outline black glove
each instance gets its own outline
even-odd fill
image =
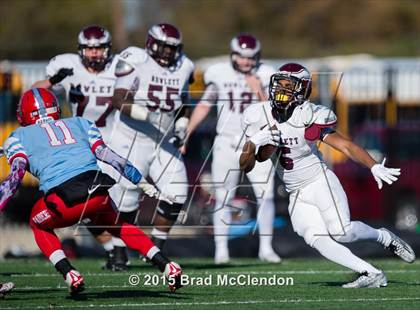
[[[50,81],[51,85],[55,85],[55,84],[59,83],[68,76],[74,75],[73,74],[73,68],[61,68],[56,74],[49,78],[49,83]]]
[[[75,104],[80,103],[84,101],[85,97],[81,90],[81,86],[80,84],[76,86],[75,87],[72,83],[69,93],[69,100],[70,102]]]

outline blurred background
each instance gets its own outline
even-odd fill
[[[332,150],[321,144],[320,147],[328,163],[338,175],[348,196],[353,219],[364,220],[376,227],[385,226],[398,231],[420,251],[420,183],[418,179],[420,172],[420,0],[276,0],[195,0],[138,0],[107,0],[73,1],[34,0],[18,1],[0,0],[0,144],[16,126],[15,111],[20,94],[35,81],[44,78],[47,61],[59,53],[77,53],[77,33],[88,24],[100,24],[108,28],[113,36],[113,52],[117,53],[131,44],[143,48],[148,28],[155,23],[166,22],[175,24],[182,32],[185,52],[196,63],[195,82],[191,87],[193,101],[197,103],[203,90],[202,74],[208,66],[229,57],[229,41],[239,32],[251,32],[261,41],[263,61],[275,67],[292,60],[302,63],[312,70],[315,88],[311,99],[315,102],[332,108],[338,116],[338,130],[366,148],[375,159],[380,160],[386,155],[388,166],[402,168],[402,174],[398,182],[379,191],[369,171],[351,162],[343,155]],[[166,249],[171,255],[186,256],[212,256],[213,252],[211,221],[213,204],[212,189],[209,185],[211,158],[200,171],[209,153],[215,133],[216,114],[215,110],[193,137],[185,159],[191,186],[191,195],[187,217],[181,218]],[[22,187],[0,218],[0,257],[23,257],[39,254],[27,224],[31,207],[40,196],[35,179],[27,174]],[[258,238],[253,234],[256,212],[253,194],[245,180],[232,203],[238,211],[235,219],[239,225],[232,227],[232,256],[257,256]],[[312,251],[291,229],[287,213],[288,198],[281,181],[276,179],[277,216],[274,243],[279,253],[284,257],[311,255]],[[100,248],[82,232],[75,233],[69,229],[61,233],[72,256],[94,255]],[[147,225],[154,212],[155,202],[147,199],[141,203],[141,225]],[[380,247],[362,243],[351,246],[361,254],[375,256],[384,254]],[[9,168],[4,158],[0,162],[0,181],[8,175]],[[67,103],[62,100],[63,110],[68,113]]]

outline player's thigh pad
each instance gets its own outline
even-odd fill
[[[188,192],[188,182],[186,168],[181,154],[178,149],[166,141],[163,141],[159,148],[154,151],[154,156],[149,169],[149,174],[159,190],[166,196],[171,198],[176,203],[183,204],[186,200]]]
[[[323,220],[319,210],[316,206],[308,202],[301,191],[296,191],[291,193],[289,199],[289,205],[288,209],[290,216],[292,225],[294,230],[299,236],[303,237],[306,243],[312,247],[317,239],[323,236],[328,236],[328,231]]]
[[[349,207],[347,198],[339,180],[331,170],[327,169],[321,177],[317,179],[315,183],[308,187],[310,198],[318,207],[320,209],[321,215],[329,232],[332,237],[345,235],[346,231],[351,227]]]

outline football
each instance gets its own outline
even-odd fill
[[[258,151],[256,156],[256,160],[259,162],[262,162],[268,160],[271,156],[277,149],[277,146],[272,145],[270,144],[266,144],[268,145],[261,146]],[[275,130],[273,129],[277,129],[276,125],[273,125],[270,129]]]

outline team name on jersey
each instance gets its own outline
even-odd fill
[[[93,86],[88,85],[84,85],[83,84],[82,89],[84,93],[95,94],[112,93],[113,91],[113,85],[105,86],[99,86],[91,85]]]
[[[224,82],[223,85],[224,88],[240,88],[242,89],[246,87],[247,85],[246,83],[234,82]]]
[[[299,144],[299,140],[298,137],[292,137],[294,138],[290,137],[292,138],[280,138],[280,142],[282,146],[288,145],[292,146],[290,145],[295,145]]]
[[[180,86],[180,79],[178,78],[166,78],[154,75],[152,75],[151,79],[151,83],[152,82],[167,86]]]

